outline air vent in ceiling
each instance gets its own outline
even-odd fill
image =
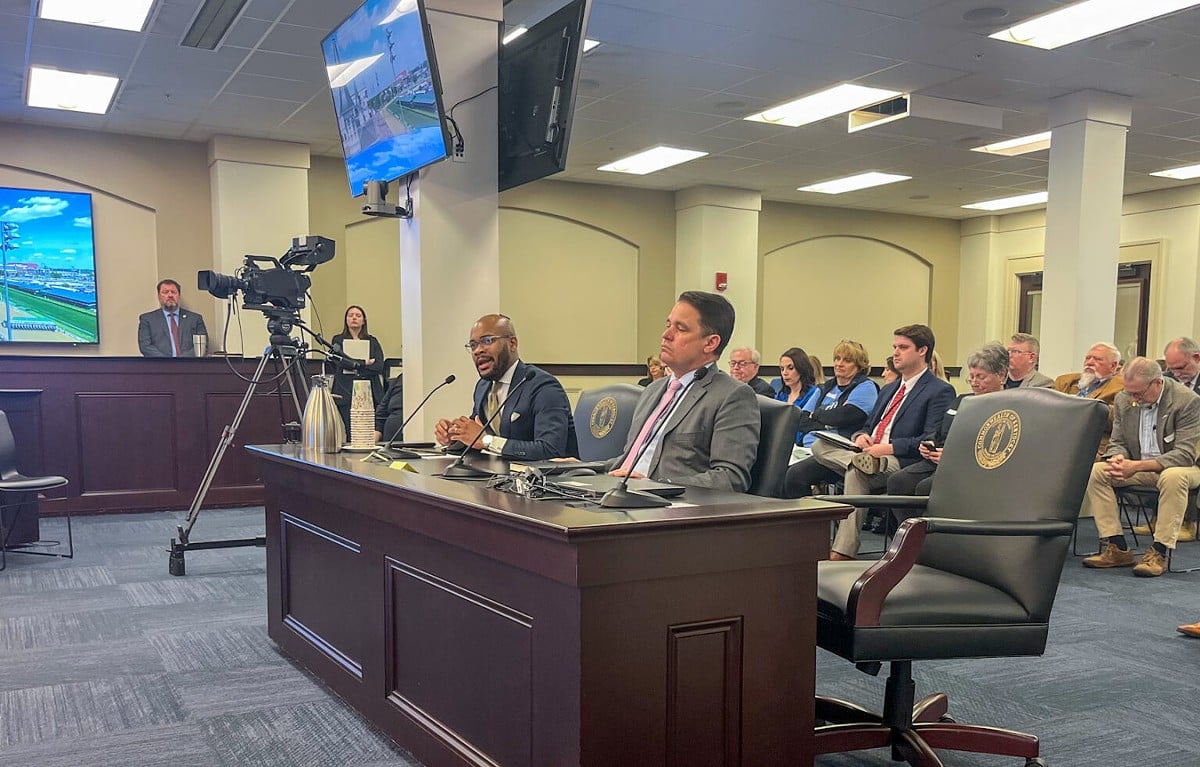
[[[201,6],[181,42],[182,46],[211,50],[216,49],[246,4],[248,0],[206,0]]]

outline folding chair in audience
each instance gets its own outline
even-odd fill
[[[1119,510],[1136,546],[1140,545],[1136,534],[1133,530],[1140,522],[1149,525],[1152,532],[1155,524],[1158,501],[1158,488],[1141,486],[1115,487],[1115,493]],[[1173,567],[1173,549],[1167,549],[1168,571],[1174,573],[1186,573],[1200,570],[1200,566],[1177,569]],[[1195,489],[1189,491],[1185,520],[1195,512],[1199,490]]]

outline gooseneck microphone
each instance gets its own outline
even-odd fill
[[[451,384],[456,380],[456,376],[452,374],[447,376],[445,380],[428,392],[418,405],[384,443],[382,447],[373,452],[368,458],[377,458],[385,460],[411,460],[421,458],[420,454],[410,450],[392,448],[393,443],[433,394],[445,386]]]
[[[465,457],[475,446],[502,411],[504,407],[499,407],[485,423],[476,436],[452,464],[447,467],[439,476],[449,479],[483,479],[492,477],[493,473],[468,465],[464,463]],[[536,371],[529,369],[520,381],[511,387],[507,396],[510,397],[525,383],[535,377]]]
[[[662,416],[659,423],[655,424],[636,454],[629,471],[623,478],[619,486],[605,493],[600,502],[600,507],[621,509],[634,508],[652,508],[669,506],[671,501],[650,493],[628,489],[630,475],[657,435],[665,425],[676,406],[674,403]],[[708,374],[709,366],[704,366],[697,370],[691,382],[681,390],[676,400],[678,403],[692,385],[701,380]],[[623,464],[627,454],[618,465]]]

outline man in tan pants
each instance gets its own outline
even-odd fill
[[[1134,565],[1134,554],[1128,550],[1119,519],[1114,487],[1137,486],[1157,487],[1159,493],[1155,543],[1147,549],[1133,571],[1136,576],[1151,577],[1161,575],[1166,569],[1166,551],[1175,547],[1185,512],[1189,490],[1200,487],[1200,469],[1197,465],[1197,444],[1200,440],[1200,397],[1176,381],[1164,378],[1161,369],[1155,361],[1139,356],[1128,363],[1123,370],[1123,391],[1116,395],[1111,439],[1101,460],[1094,465],[1088,484],[1085,502],[1093,515],[1103,547],[1100,553],[1082,560],[1085,567],[1098,568],[1124,567]]]

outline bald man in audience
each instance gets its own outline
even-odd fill
[[[1128,364],[1120,377],[1123,389],[1115,398],[1115,417],[1111,439],[1100,461],[1094,465],[1088,484],[1084,507],[1093,516],[1102,545],[1101,553],[1083,559],[1082,565],[1091,568],[1109,568],[1133,566],[1134,576],[1158,577],[1166,571],[1168,551],[1176,546],[1186,510],[1189,491],[1200,487],[1200,466],[1197,459],[1197,444],[1200,440],[1200,396],[1176,381],[1165,378],[1157,362],[1138,356]],[[1136,566],[1123,534],[1114,488],[1128,486],[1152,487],[1158,490],[1158,511],[1153,544],[1148,547]]]
[[[1112,427],[1113,413],[1112,409],[1115,396],[1124,389],[1121,377],[1116,375],[1120,368],[1120,352],[1114,345],[1104,342],[1098,342],[1091,347],[1085,355],[1082,372],[1064,374],[1055,379],[1053,388],[1058,391],[1102,401],[1109,405],[1109,424],[1102,437],[1097,453],[1097,460],[1101,460],[1107,446]]]
[[[1040,351],[1040,342],[1035,336],[1025,333],[1017,333],[1012,335],[1007,346],[1008,358],[1008,375],[1004,385],[1005,389],[1038,387],[1043,388],[1053,388],[1054,381],[1037,370]]]
[[[759,378],[760,356],[758,350],[748,347],[740,347],[730,352],[729,372],[732,377],[750,386],[759,395],[774,398],[775,392],[771,385]]]
[[[1179,382],[1196,393],[1200,395],[1200,345],[1195,341],[1187,337],[1180,337],[1169,342],[1164,349],[1164,359],[1166,367],[1166,376]]]

